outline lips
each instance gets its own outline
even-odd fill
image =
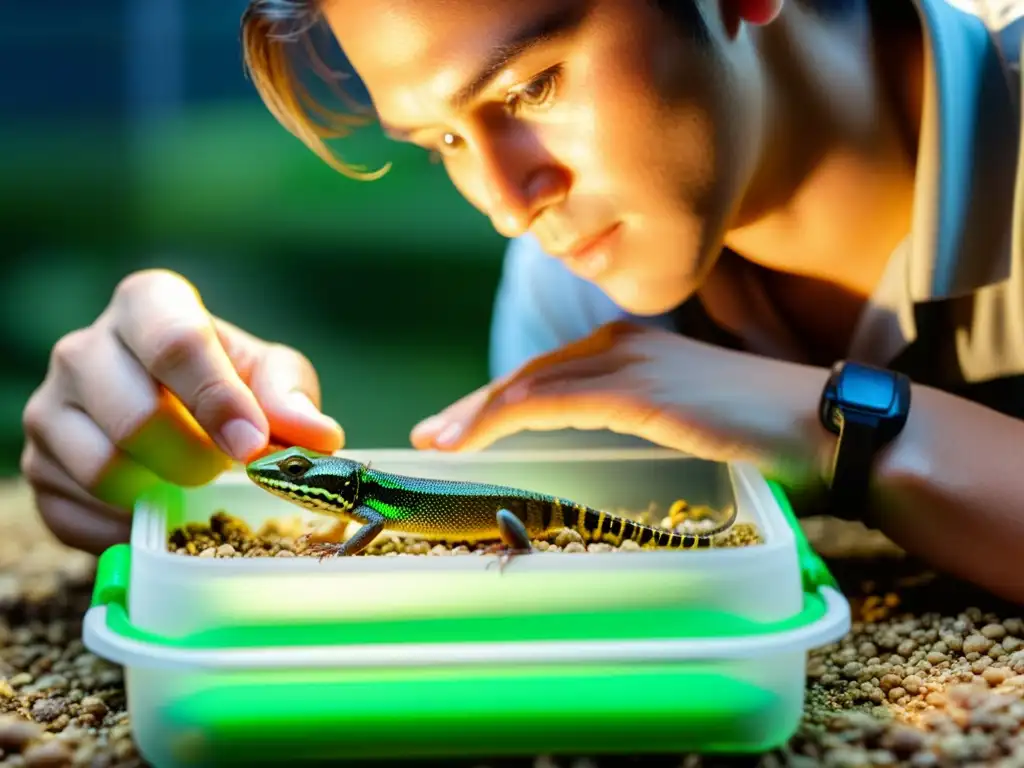
[[[578,240],[569,248],[561,251],[550,251],[553,255],[567,263],[571,268],[583,277],[592,278],[601,272],[607,269],[611,261],[612,239],[619,231],[620,223],[616,223],[594,234]]]
[[[567,255],[571,258],[579,258],[587,252],[591,248],[596,245],[614,230],[618,225],[613,225],[595,235],[580,242],[568,250]]]
[[[610,232],[617,225],[612,225],[591,235],[579,238],[572,243],[569,247],[560,249],[556,248],[546,248],[547,252],[556,257],[562,259],[570,259],[577,258],[590,247]]]

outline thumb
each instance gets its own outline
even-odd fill
[[[284,345],[263,343],[254,358],[248,379],[249,386],[268,419],[272,443],[301,445],[320,452],[329,453],[340,449],[344,443],[344,431],[337,422],[320,411],[321,397],[317,374],[310,361],[297,351]]]

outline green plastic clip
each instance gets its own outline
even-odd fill
[[[109,605],[118,605],[127,609],[131,569],[131,546],[126,543],[120,543],[107,548],[98,559],[97,569],[91,603],[92,606]]]
[[[796,544],[803,588],[806,593],[818,593],[822,587],[828,586],[840,591],[839,585],[823,560],[814,550],[807,538],[787,496],[781,485],[774,481],[768,480],[768,484],[783,514],[786,518],[793,532]]]

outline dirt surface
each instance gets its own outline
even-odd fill
[[[34,513],[28,494],[21,485],[5,481],[0,484],[0,765],[57,768],[61,766],[124,767],[146,765],[137,755],[125,706],[121,669],[86,652],[81,641],[81,621],[90,601],[95,559],[64,547],[43,530]]]
[[[804,526],[853,602],[855,625],[844,641],[812,654],[808,664],[808,689],[804,723],[787,748],[768,755],[741,758],[674,756],[629,759],[581,757],[437,763],[459,767],[584,768],[619,765],[648,766],[826,766],[848,768],[859,766],[1024,766],[1024,623],[1020,608],[1006,605],[953,580],[937,577],[905,558],[881,536],[835,521],[810,520]],[[134,751],[119,670],[87,653],[80,643],[81,619],[90,599],[93,559],[60,546],[40,528],[22,487],[0,484],[0,766],[144,766]]]

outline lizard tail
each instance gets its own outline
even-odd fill
[[[622,517],[581,505],[567,504],[561,510],[564,525],[577,531],[587,540],[594,542],[608,540],[620,544],[625,540],[632,540],[642,547],[650,545],[664,549],[697,549],[710,547],[715,536],[729,529],[737,519],[738,511],[734,504],[727,519],[713,528],[699,533],[682,533],[644,524]]]

